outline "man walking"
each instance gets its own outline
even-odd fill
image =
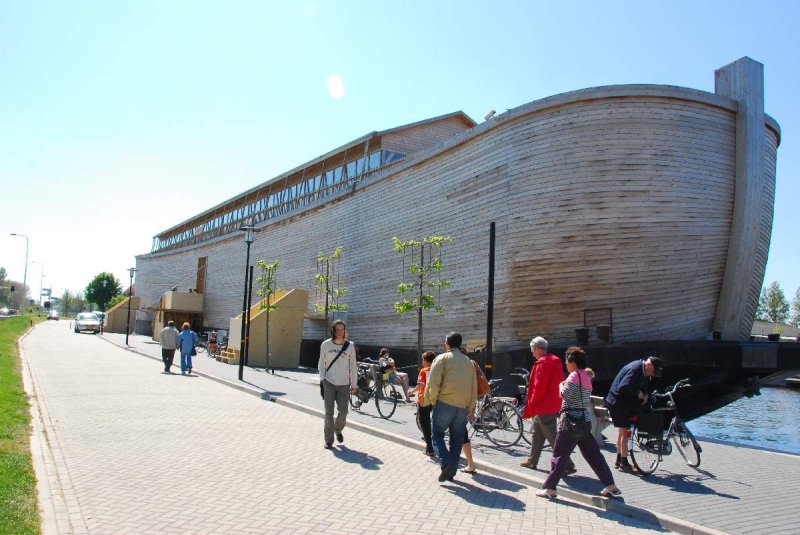
[[[177,348],[179,332],[175,327],[174,321],[168,321],[167,326],[163,328],[160,334],[160,338],[162,349],[162,360],[164,364],[164,373],[171,373],[171,367],[173,363],[175,352]]]
[[[475,370],[470,359],[458,349],[462,343],[462,336],[458,333],[452,332],[446,337],[445,346],[446,352],[436,357],[431,367],[424,395],[433,408],[432,429],[433,441],[440,458],[441,468],[438,482],[452,481],[457,470],[463,444],[466,437],[466,427],[467,415],[474,411],[477,395],[477,382]],[[444,439],[445,430],[449,430],[449,450],[446,445]]]
[[[335,320],[331,326],[331,338],[325,340],[321,346],[318,365],[320,380],[323,387],[323,395],[325,411],[324,426],[324,448],[329,449],[333,446],[334,434],[339,443],[343,442],[343,430],[346,424],[346,419],[348,411],[348,394],[357,392],[357,375],[356,352],[354,344],[346,338],[346,325],[340,320]],[[337,414],[334,422],[334,403],[336,404]]]
[[[618,429],[617,446],[617,457],[614,467],[626,472],[634,472],[634,468],[629,464],[627,442],[631,424],[631,416],[640,414],[641,407],[647,400],[648,396],[647,379],[651,377],[660,377],[663,363],[658,357],[651,356],[644,360],[636,360],[623,367],[616,376],[605,399],[613,424]]]
[[[542,337],[536,336],[530,343],[534,363],[530,373],[523,418],[533,418],[533,430],[531,440],[531,448],[527,460],[520,463],[523,468],[536,469],[546,439],[552,447],[554,445],[557,429],[557,420],[562,402],[558,387],[565,379],[562,362],[560,358],[553,354],[548,353],[548,341]],[[567,463],[564,476],[577,472],[571,458]]]

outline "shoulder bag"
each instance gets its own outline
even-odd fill
[[[330,368],[343,353],[349,346],[350,343],[347,339],[337,355],[333,360],[326,368],[325,373],[327,373]],[[324,379],[320,381],[320,393],[322,398],[324,399],[324,388],[323,383]]]
[[[585,411],[582,407],[580,410],[580,417],[568,412],[575,409],[566,409],[562,410],[562,431],[570,437],[570,439],[577,443],[591,435],[591,421],[585,418]],[[578,372],[579,384],[579,394],[582,403],[582,382],[580,374]]]

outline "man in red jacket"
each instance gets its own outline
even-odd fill
[[[533,429],[531,441],[531,449],[527,460],[519,464],[523,467],[536,469],[544,444],[545,438],[553,447],[557,430],[557,420],[561,407],[562,402],[559,392],[559,384],[565,380],[562,361],[555,355],[548,353],[548,341],[538,336],[529,342],[535,363],[530,373],[523,418],[533,418]],[[576,469],[573,462],[569,459],[564,476],[575,473]]]

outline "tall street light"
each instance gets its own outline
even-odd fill
[[[246,342],[246,319],[249,306],[248,286],[249,276],[250,247],[254,240],[254,227],[251,223],[240,227],[239,230],[245,232],[246,254],[245,277],[243,291],[243,301],[239,361],[238,376],[239,380],[243,380],[244,361]]]
[[[132,288],[134,273],[137,271],[134,267],[128,268],[130,276],[129,292],[129,296],[127,312],[126,335],[125,343],[127,347],[128,345],[129,336],[130,330],[130,316],[131,310],[132,292]]]
[[[27,272],[28,260],[29,238],[25,235],[14,233],[10,233],[11,236],[24,237],[26,240],[25,266],[24,270],[23,291],[23,304],[27,304],[27,294],[26,296],[27,288],[26,284],[27,282]]]

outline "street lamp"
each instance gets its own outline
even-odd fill
[[[128,307],[127,312],[126,335],[125,343],[127,347],[128,345],[129,336],[130,330],[130,315],[131,311],[132,291],[132,287],[134,274],[137,270],[132,267],[128,269],[130,275],[129,294]]]
[[[248,286],[249,278],[249,269],[250,247],[254,240],[253,234],[254,232],[254,227],[251,223],[240,227],[239,230],[245,232],[246,253],[245,277],[243,291],[243,301],[241,330],[240,347],[238,375],[239,380],[243,380],[243,375],[246,340],[246,325],[245,323],[249,306]]]
[[[25,235],[20,234],[16,233],[10,233],[11,236],[24,237],[26,240],[25,266],[24,268],[23,292],[23,302],[27,302],[27,294],[26,296],[27,289],[26,285],[27,281],[28,251],[29,247],[29,238]]]

